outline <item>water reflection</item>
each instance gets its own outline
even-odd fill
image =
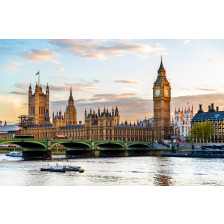
[[[91,158],[73,159],[60,158],[49,161],[43,160],[29,161],[25,161],[18,159],[9,159],[4,155],[0,153],[0,185],[33,186],[92,186],[90,185],[104,186],[120,185],[127,186],[133,185],[162,186],[171,186],[175,185],[182,186],[216,185],[217,186],[224,185],[224,159],[209,159],[185,158],[142,157],[127,157],[105,158]],[[40,168],[48,164],[55,165],[56,163],[74,166],[80,166],[85,169],[84,173],[73,172],[59,173],[40,172]]]
[[[172,180],[172,175],[171,175],[173,171],[172,170],[172,161],[171,163],[170,158],[166,158],[156,157],[156,163],[155,167],[156,169],[156,173],[153,178],[154,178],[154,185],[159,186],[169,186],[173,185]]]
[[[157,173],[154,177],[154,185],[159,186],[169,186],[173,185],[171,179],[172,181],[172,177],[168,175],[158,174]]]

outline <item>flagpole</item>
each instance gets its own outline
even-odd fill
[[[40,88],[40,71],[39,69],[38,80],[38,85]]]

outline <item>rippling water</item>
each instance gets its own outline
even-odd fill
[[[143,157],[124,157],[102,158],[92,158],[66,159],[61,156],[58,160],[55,156],[51,161],[42,160],[40,161],[25,161],[19,158],[13,158],[7,157],[3,154],[0,154],[0,185],[8,185],[25,186],[29,185],[38,186],[91,186],[95,185],[100,186],[124,185],[122,186],[138,185],[161,186],[170,186],[174,185],[179,186],[212,185],[221,186],[219,185],[224,185],[224,159],[187,158]],[[80,166],[85,169],[85,173],[73,172],[60,173],[46,172],[41,172],[40,169],[43,166],[49,164],[54,166],[57,162],[60,165],[73,165]]]

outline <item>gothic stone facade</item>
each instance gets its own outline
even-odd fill
[[[49,87],[47,84],[46,90],[46,94],[43,93],[42,88],[41,86],[36,84],[35,91],[36,92],[32,93],[32,89],[31,85],[29,86],[28,97],[28,116],[34,117],[34,123],[37,124],[50,124],[49,109]]]
[[[186,106],[184,110],[183,107],[181,110],[179,107],[178,111],[175,107],[175,119],[172,123],[173,127],[174,135],[178,137],[183,140],[186,140],[190,135],[191,125],[191,121],[194,115],[193,112],[193,105],[191,109],[188,105],[187,109]]]
[[[101,112],[99,108],[97,113],[91,110],[88,114],[85,110],[85,122],[83,125],[81,122],[77,123],[76,116],[76,111],[72,95],[72,91],[70,91],[70,96],[68,101],[68,105],[64,114],[61,112],[53,113],[52,124],[50,123],[49,114],[49,88],[47,84],[46,95],[42,92],[42,88],[36,85],[35,94],[32,94],[32,89],[30,85],[29,90],[29,96],[28,100],[29,105],[28,114],[35,116],[35,123],[26,127],[21,129],[21,134],[33,134],[35,138],[52,138],[58,135],[65,135],[73,139],[87,139],[125,141],[151,141],[154,139],[162,141],[170,136],[170,111],[171,89],[170,85],[166,77],[166,72],[163,66],[162,60],[158,71],[158,75],[153,88],[154,114],[154,124],[150,123],[150,120],[145,119],[145,120],[135,123],[120,123],[120,116],[117,106],[116,109],[109,112],[109,110],[104,108],[105,109]],[[8,134],[4,137],[12,137],[12,134]]]
[[[162,59],[161,57],[161,62],[160,67],[158,71],[158,75],[156,80],[154,83],[153,92],[154,112],[154,131],[155,139],[160,142],[161,142],[170,137],[170,128],[171,130],[170,121],[170,110],[171,90],[170,84],[167,80],[166,76],[166,72],[163,66]]]

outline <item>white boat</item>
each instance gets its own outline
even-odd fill
[[[7,153],[6,156],[15,157],[22,157],[22,152],[14,151],[13,152]]]

